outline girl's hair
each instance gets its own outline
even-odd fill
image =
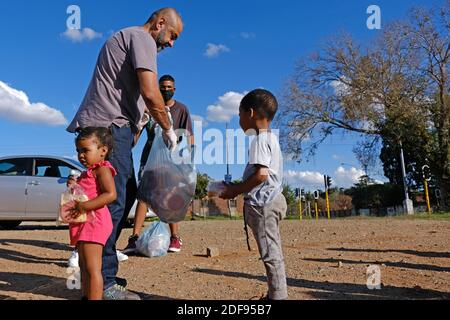
[[[77,143],[82,140],[90,138],[94,138],[97,140],[99,147],[105,146],[108,147],[108,153],[106,157],[107,159],[113,150],[114,145],[113,138],[111,132],[109,128],[97,127],[88,127],[79,131],[75,141]]]

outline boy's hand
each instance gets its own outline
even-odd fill
[[[225,190],[220,196],[221,199],[227,200],[236,198],[239,194],[239,193],[236,189],[236,185],[224,184],[226,189]]]

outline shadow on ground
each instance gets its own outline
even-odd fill
[[[55,250],[70,251],[72,250],[70,246],[66,244],[41,240],[18,239],[0,239],[0,245],[9,246],[7,245],[15,244],[26,245],[35,246],[41,248],[47,248]]]
[[[364,285],[345,283],[331,283],[327,281],[321,282],[299,279],[288,278],[287,281],[288,286],[310,289],[307,293],[311,298],[317,299],[340,300],[360,300],[364,299],[379,300],[414,299],[450,299],[449,293],[419,288],[408,288],[388,286],[383,286],[381,290],[370,290]],[[204,273],[219,276],[223,276],[239,278],[244,278],[254,280],[258,280],[266,283],[266,277],[253,275],[239,272],[233,272],[210,269],[198,268],[192,270],[195,272]]]
[[[450,272],[450,267],[444,267],[432,265],[424,264],[416,264],[405,262],[399,262],[379,261],[381,260],[373,261],[359,261],[340,259],[336,259],[330,258],[326,259],[312,258],[305,258],[302,260],[316,262],[337,264],[340,262],[346,264],[350,264],[373,265],[385,265],[391,267],[405,268],[418,270],[429,271],[446,272]]]
[[[367,249],[333,248],[329,248],[328,250],[332,251],[353,252],[376,253],[397,253],[413,255],[421,257],[432,258],[450,258],[450,253],[446,252],[423,252],[414,250],[410,250],[388,249]]]
[[[32,274],[16,273],[0,272],[0,290],[2,293],[0,296],[0,300],[11,299],[17,299],[14,294],[19,293],[23,293],[36,295],[40,295],[55,299],[70,300],[81,300],[81,290],[69,290],[67,287],[68,278],[62,278],[44,275]],[[173,298],[132,291],[137,294],[144,300],[175,300]],[[12,292],[11,296],[6,295],[5,292]]]

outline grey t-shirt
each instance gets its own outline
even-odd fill
[[[79,128],[83,128],[91,126],[100,127],[109,127],[113,124],[121,127],[129,123],[134,127],[141,119],[145,109],[145,104],[140,92],[140,86],[136,70],[145,69],[157,74],[157,45],[152,36],[141,27],[131,27],[122,30],[113,35],[106,43],[99,54],[93,77],[83,101],[74,119],[66,130],[73,133]]]
[[[258,166],[262,166],[268,170],[266,170],[268,177],[266,181],[249,192],[245,197],[245,202],[250,205],[261,207],[266,205],[274,200],[283,191],[283,158],[278,138],[274,133],[269,131],[265,132],[260,132],[260,134],[254,138],[251,144],[249,154],[249,162],[245,170],[243,177],[243,181],[245,181],[256,172]]]

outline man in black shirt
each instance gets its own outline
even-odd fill
[[[183,104],[173,99],[176,90],[174,77],[165,74],[159,81],[161,93],[172,117],[174,130],[185,129],[189,140],[188,142],[191,146],[194,145],[194,140],[191,117],[188,108]],[[133,234],[129,239],[127,247],[123,250],[123,254],[127,254],[136,252],[136,242],[138,239],[141,232],[148,208],[147,204],[142,201],[138,201],[135,217]],[[146,165],[150,153],[154,138],[154,122],[150,121],[145,127],[147,134],[147,141],[142,154],[140,165],[139,180],[142,176],[143,169]],[[182,244],[182,240],[179,235],[179,228],[178,223],[174,224],[169,224],[171,232],[171,237],[170,246],[168,250],[170,252],[176,253],[181,251]]]

